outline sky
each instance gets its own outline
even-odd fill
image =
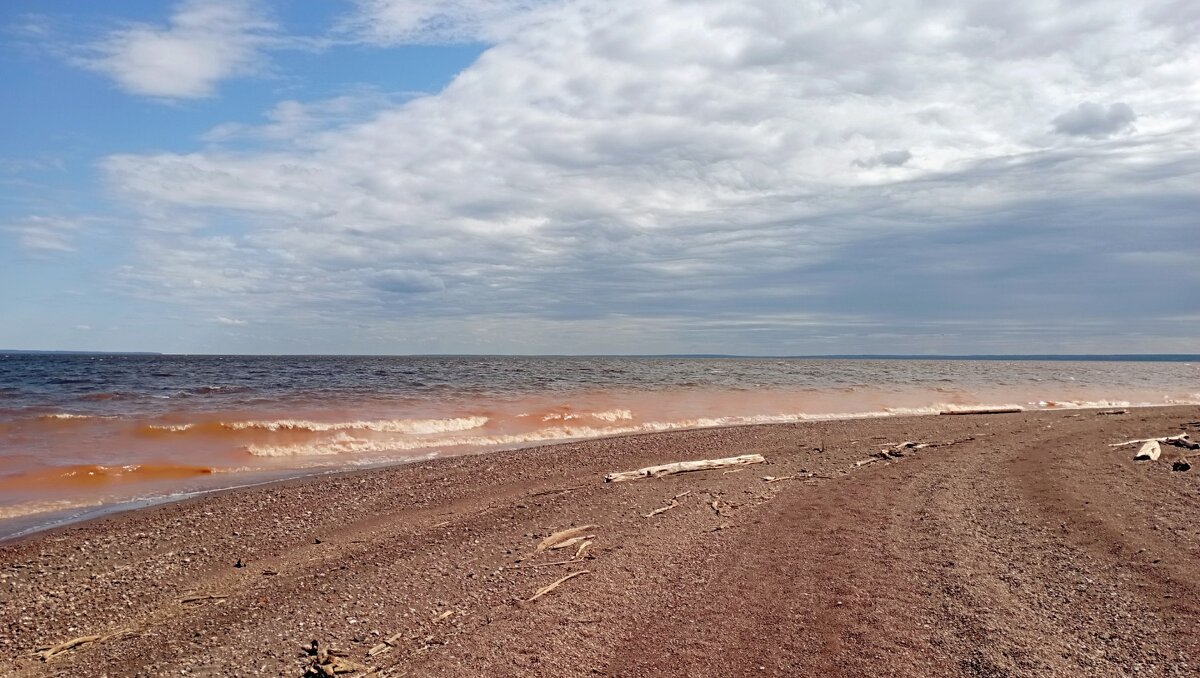
[[[1200,353],[1200,4],[1190,0],[1002,0],[844,0],[203,0],[82,3],[72,0],[4,0],[0,19],[0,347],[210,353],[727,353],[731,354]]]

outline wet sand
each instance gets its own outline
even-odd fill
[[[595,440],[314,478],[234,491],[111,516],[0,545],[0,674],[20,676],[301,675],[360,665],[382,676],[862,676],[1061,676],[1194,675],[1200,668],[1200,520],[1200,469],[1173,473],[1169,458],[1184,451],[1166,446],[1160,462],[1134,463],[1133,447],[1109,448],[1121,440],[1200,431],[1200,407],[1143,408],[1112,416],[1085,411],[817,422],[688,431]],[[653,464],[760,452],[770,464],[605,485],[603,474]],[[578,544],[529,556],[541,540],[560,529],[587,525],[593,542],[575,561]],[[854,463],[900,441],[947,443],[860,466]],[[42,660],[34,651],[82,636],[91,640]],[[528,601],[540,588],[580,571],[535,602]],[[325,658],[328,647],[345,653],[344,659]],[[762,478],[818,474],[769,483]]]

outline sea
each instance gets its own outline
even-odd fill
[[[1029,409],[1067,409],[1200,404],[1200,356],[967,358],[894,357],[792,358],[697,357],[319,356],[196,356],[121,354],[0,353],[0,539],[109,512],[290,477],[587,438],[708,427],[927,414],[975,406],[1017,406]]]

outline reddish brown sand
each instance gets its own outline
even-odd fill
[[[238,491],[101,519],[0,547],[0,675],[301,676],[313,660],[301,648],[315,639],[384,676],[1068,676],[1196,675],[1200,668],[1200,469],[1173,473],[1168,457],[1183,451],[1165,446],[1163,461],[1134,464],[1132,448],[1109,448],[1114,441],[1197,430],[1200,409],[1180,407],[1102,416],[1090,411],[893,419],[729,428],[608,439],[439,461]],[[602,474],[662,462],[731,456],[759,452],[771,462],[730,474],[719,470],[605,485]],[[514,568],[543,538],[559,529],[588,523],[595,543],[578,563]],[[951,441],[975,439],[921,450],[896,460],[852,467],[886,443]],[[32,652],[79,636],[101,636],[43,662]],[[525,600],[561,576],[587,570],[533,603]],[[522,565],[569,559],[574,547],[527,558]],[[830,479],[763,481],[804,470]],[[685,492],[676,508],[653,517],[643,516]],[[371,657],[369,650],[391,636],[395,647]]]

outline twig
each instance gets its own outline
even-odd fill
[[[97,635],[89,635],[71,639],[34,653],[44,661],[48,661],[57,655],[87,644],[93,643],[101,640],[103,636]]]
[[[585,486],[576,486],[565,488],[559,488],[541,491],[529,495],[529,497],[537,497],[555,494],[572,492]]]
[[[516,565],[508,566],[504,569],[533,569],[545,567],[557,566],[578,563],[580,559],[570,558],[572,559],[539,563],[525,563]]]
[[[403,636],[403,632],[399,632],[391,636],[368,650],[368,656],[374,656],[385,653],[391,650]]]
[[[590,573],[587,569],[577,572],[571,573],[542,588],[538,589],[532,597],[528,599],[528,602],[532,602],[551,592],[567,581],[575,577]]]
[[[645,518],[650,518],[673,509],[679,506],[679,502],[672,500],[669,505],[656,509],[642,516]]]
[[[225,600],[230,597],[227,595],[189,595],[184,598],[179,599],[180,602],[185,605],[190,604],[190,602],[203,602],[206,600]]]

